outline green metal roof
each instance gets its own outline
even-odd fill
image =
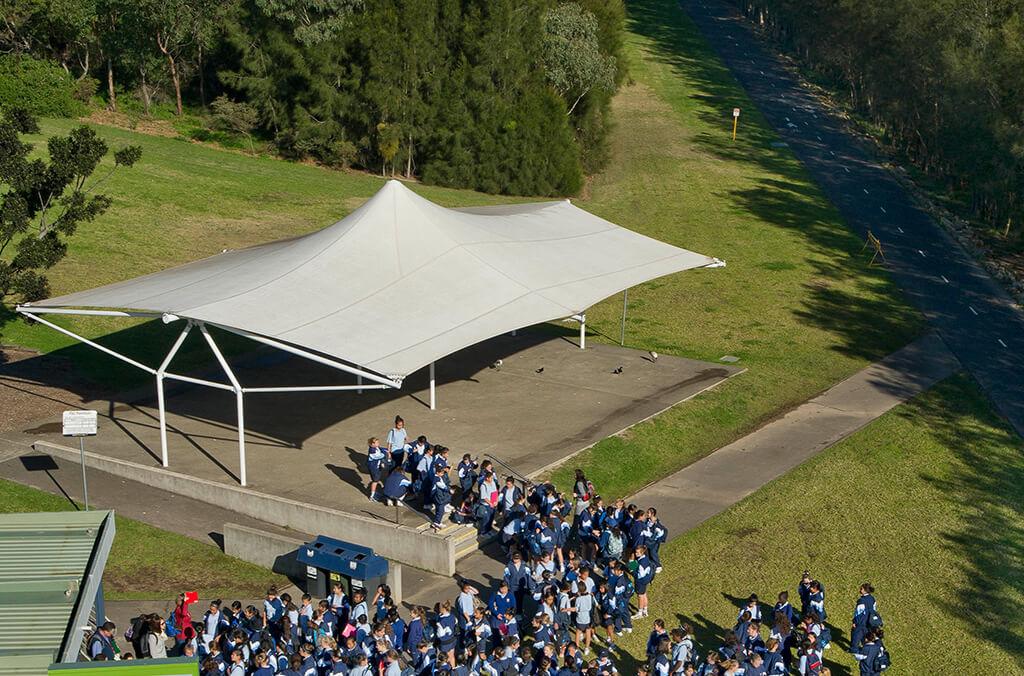
[[[114,533],[113,513],[109,511],[0,514],[0,673],[45,673],[49,663],[76,659]]]

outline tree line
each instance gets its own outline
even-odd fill
[[[191,107],[207,109],[228,129],[267,140],[283,156],[417,177],[429,182],[513,194],[560,195],[579,191],[584,174],[598,170],[607,159],[608,103],[626,74],[622,51],[625,11],[621,0],[95,0],[0,0],[0,77],[4,61],[33,60],[56,64],[76,83],[93,86],[107,107],[117,111],[126,96],[148,113],[157,99],[171,103],[178,116]]]
[[[938,182],[977,219],[1006,233],[1024,214],[1024,3],[1012,0],[735,0],[748,16],[839,89],[857,111],[881,130],[887,141]]]

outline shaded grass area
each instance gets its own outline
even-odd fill
[[[198,590],[201,598],[261,598],[271,583],[283,587],[289,582],[268,570],[226,555],[214,546],[198,542],[182,535],[162,530],[131,519],[116,516],[116,535],[104,574],[104,592],[107,600],[150,599],[174,599],[182,590]],[[67,499],[6,480],[0,479],[0,513],[22,512],[63,511],[72,508]]]
[[[827,609],[836,645],[824,655],[834,674],[859,673],[848,653],[849,624],[860,583],[872,582],[885,624],[886,642],[900,673],[1020,673],[1024,668],[1024,507],[1024,445],[996,413],[972,379],[960,374],[900,407],[699,527],[677,538],[662,549],[664,570],[651,586],[651,618],[643,621],[625,644],[633,655],[643,657],[643,641],[654,618],[664,618],[670,627],[684,621],[694,624],[702,651],[717,649],[722,634],[733,627],[740,603],[752,593],[771,603],[779,591],[788,590],[794,600],[801,571],[806,568],[825,584]]]
[[[859,238],[845,227],[840,215],[766,123],[684,13],[671,0],[635,0],[628,3],[630,36],[627,47],[634,83],[614,99],[613,161],[607,171],[593,179],[585,206],[600,215],[666,241],[727,260],[727,268],[694,272],[654,281],[630,291],[626,345],[713,361],[725,355],[736,355],[748,372],[620,437],[608,438],[551,475],[558,485],[569,487],[574,467],[582,467],[606,497],[626,495],[754,429],[773,417],[911,341],[922,329],[922,319],[907,305],[883,269],[868,267]],[[588,326],[617,341],[622,299],[612,299],[588,311]],[[738,141],[731,141],[732,108],[743,109]]]

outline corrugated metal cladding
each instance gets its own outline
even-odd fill
[[[95,557],[101,538],[113,537],[113,516],[110,511],[0,514],[0,671],[20,663],[31,670],[34,665],[43,664],[43,674],[48,664],[58,660],[66,638],[81,637],[81,632],[70,626],[80,592],[90,574],[101,574],[102,568],[90,570],[97,562],[102,566],[105,556]],[[82,599],[82,604],[91,607],[93,599]]]

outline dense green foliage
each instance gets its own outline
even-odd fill
[[[33,114],[58,117],[71,117],[81,114],[85,108],[83,104],[75,98],[76,92],[76,83],[66,71],[53,61],[36,59],[28,55],[2,55],[0,59],[0,104],[23,109]]]
[[[90,222],[107,210],[111,203],[109,195],[94,192],[95,188],[118,167],[132,165],[141,156],[141,149],[136,146],[121,148],[114,153],[114,165],[101,180],[88,181],[108,151],[108,145],[89,126],[78,126],[66,136],[52,136],[47,141],[47,160],[31,157],[33,146],[23,141],[20,136],[40,131],[35,118],[23,109],[9,108],[0,122],[0,184],[6,189],[0,196],[0,257],[10,248],[13,252],[8,259],[0,259],[0,302],[12,295],[21,301],[32,301],[47,297],[50,292],[48,281],[42,272],[56,265],[66,254],[68,240],[81,223]]]
[[[185,0],[0,0],[8,20],[0,30],[0,49],[48,60],[55,70],[104,81],[108,108],[117,109],[119,97],[139,98],[147,115],[153,102],[170,101],[179,117],[185,105],[219,99],[219,110],[211,118],[216,128],[261,137],[288,158],[311,158],[328,166],[358,166],[383,173],[417,176],[429,182],[513,194],[558,195],[578,192],[585,172],[597,170],[607,158],[608,102],[623,78],[624,66],[620,54],[624,17],[623,0],[381,0],[226,0],[214,3]]]
[[[896,3],[889,0],[736,0],[752,18],[800,56],[804,63],[844,89],[851,105],[883,131],[888,141],[925,171],[941,181],[951,196],[964,204],[974,216],[993,226],[1004,226],[1010,218],[1017,224],[1024,215],[1024,18],[1024,5],[1018,0],[914,0]]]

